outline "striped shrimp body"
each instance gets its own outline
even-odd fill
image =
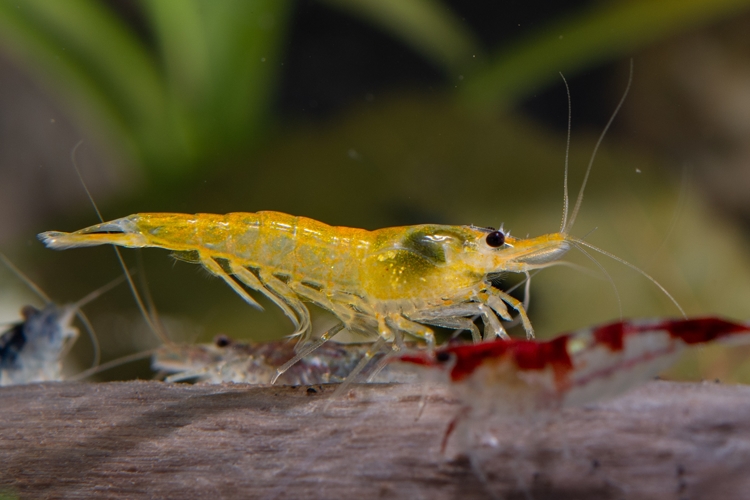
[[[254,384],[269,384],[276,375],[276,368],[295,355],[293,344],[286,341],[276,341],[260,343],[243,343],[234,341],[220,334],[211,344],[186,345],[166,345],[159,348],[152,357],[152,367],[155,371],[170,374],[165,381],[173,382],[195,379],[203,383],[218,384],[228,382]],[[343,382],[372,346],[366,343],[341,344],[332,340],[321,346],[313,353],[301,360],[280,376],[278,382],[285,385],[313,385]],[[395,365],[381,365],[386,353],[382,351],[374,356],[367,368],[361,374],[378,382],[400,382],[414,379],[413,374],[397,370]]]
[[[449,436],[461,423],[464,434],[468,432],[468,420],[475,422],[498,416],[531,416],[567,407],[578,406],[616,396],[649,380],[671,365],[685,348],[715,341],[738,344],[750,344],[750,326],[717,318],[709,317],[695,319],[622,321],[559,336],[548,341],[502,340],[474,345],[460,345],[443,348],[432,353],[406,353],[396,361],[416,366],[428,379],[449,384],[466,407],[450,425],[443,443],[444,450]]]
[[[138,214],[89,227],[72,233],[46,232],[39,237],[48,247],[58,249],[106,244],[128,247],[156,247],[172,250],[187,259],[202,264],[206,269],[226,282],[249,304],[260,307],[241,285],[262,293],[279,306],[295,325],[295,333],[307,338],[311,329],[309,311],[302,301],[309,301],[332,312],[342,322],[321,337],[326,340],[345,327],[352,331],[372,336],[400,345],[405,332],[434,346],[433,325],[470,330],[475,341],[480,340],[480,332],[469,317],[480,315],[485,323],[485,338],[507,335],[499,319],[511,320],[506,304],[518,311],[528,336],[533,337],[533,330],[522,304],[516,299],[491,285],[490,277],[499,272],[525,272],[548,265],[569,250],[570,237],[562,232],[529,239],[518,239],[498,230],[468,226],[424,225],[388,228],[373,231],[329,226],[311,219],[274,212],[220,214],[199,214],[195,215],[148,213]]]

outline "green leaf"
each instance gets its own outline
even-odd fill
[[[83,65],[74,53],[54,38],[50,33],[40,30],[26,4],[8,1],[0,1],[0,41],[5,49],[21,63],[26,65],[36,77],[37,81],[53,95],[65,98],[68,109],[85,124],[95,123],[99,124],[98,133],[103,128],[108,131],[102,139],[110,139],[115,135],[119,137],[122,144],[129,144],[133,155],[134,141],[120,108],[100,82],[86,71]]]
[[[194,159],[191,163],[200,163],[216,156],[250,148],[259,140],[267,120],[272,100],[273,85],[281,67],[279,48],[287,29],[289,2],[284,0],[142,0],[158,39],[162,57],[166,68],[172,119],[171,125],[179,134],[183,147],[189,150]]]
[[[130,123],[149,123],[157,119],[163,108],[164,88],[152,57],[138,39],[122,25],[120,21],[97,2],[86,0],[67,0],[63,2],[51,2],[44,0],[25,0],[17,11],[34,29],[38,43],[45,43],[48,50],[81,72],[86,74],[106,93],[123,118]],[[5,10],[10,9],[10,2],[4,1]]]
[[[175,95],[189,103],[202,98],[209,81],[209,58],[205,27],[202,17],[199,0],[142,0],[142,4],[160,44],[162,60],[169,84]]]
[[[211,110],[210,122],[205,123],[207,137],[223,138],[227,143],[244,143],[248,146],[256,141],[272,104],[271,96],[282,65],[281,54],[281,43],[287,32],[290,3],[286,0],[228,0],[221,2],[203,0],[201,4],[206,25],[206,32],[210,63],[209,72],[212,76],[207,103]]]
[[[472,59],[481,50],[472,34],[446,6],[436,0],[322,0],[324,3],[350,13],[380,27],[406,42],[413,49],[449,73],[458,74]]]
[[[482,70],[466,78],[462,98],[476,106],[507,106],[533,93],[559,79],[558,71],[570,76],[583,69],[604,61],[630,54],[646,45],[747,9],[750,5],[750,0],[625,0],[601,3],[582,13],[553,23],[533,35],[511,47],[503,47]]]

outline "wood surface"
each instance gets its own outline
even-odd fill
[[[328,498],[357,499],[375,498],[444,499],[458,498],[559,499],[657,498],[661,499],[750,498],[750,387],[654,381],[618,399],[586,407],[562,411],[536,422],[508,422],[493,428],[484,441],[467,454],[450,444],[445,456],[439,450],[447,426],[461,406],[440,389],[429,389],[424,413],[416,420],[420,398],[427,389],[410,384],[355,386],[347,395],[332,399],[333,386],[296,387],[194,386],[153,382],[94,383],[54,383],[0,388],[0,498],[252,498],[275,499]]]

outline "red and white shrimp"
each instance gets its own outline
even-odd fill
[[[470,424],[495,417],[527,416],[585,404],[616,396],[652,378],[671,365],[686,347],[715,341],[741,344],[750,342],[750,326],[713,317],[667,321],[663,319],[622,321],[561,335],[553,339],[539,342],[524,340],[500,340],[473,345],[453,345],[431,352],[408,353],[397,357],[396,361],[417,366],[429,379],[448,383],[465,407],[448,427],[443,443],[443,451],[450,436],[456,429],[461,429],[464,442],[469,445]]]

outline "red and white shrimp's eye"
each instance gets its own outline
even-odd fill
[[[437,362],[442,363],[446,363],[452,360],[454,356],[450,353],[446,351],[439,351],[438,353],[437,351],[435,358]]]
[[[500,247],[505,244],[505,234],[501,231],[497,230],[490,233],[486,236],[486,242],[488,246],[495,248]]]

